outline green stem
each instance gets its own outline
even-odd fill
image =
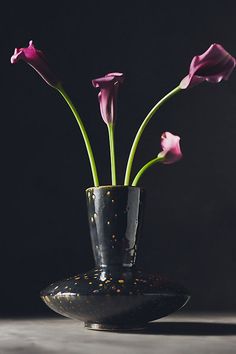
[[[132,186],[136,186],[139,180],[145,171],[149,168],[155,164],[164,160],[166,158],[162,157],[156,157],[155,159],[151,160],[142,167],[137,174],[134,179],[132,183]]]
[[[166,95],[153,107],[144,120],[139,129],[136,135],[131,148],[127,165],[126,170],[124,185],[129,185],[131,172],[133,162],[137,147],[140,139],[145,128],[149,121],[159,108],[170,98],[180,91],[182,89],[178,86],[175,88]]]
[[[70,98],[66,92],[65,91],[61,84],[57,85],[57,89],[63,97],[67,103],[75,117],[81,131],[84,141],[87,151],[90,163],[93,179],[94,185],[95,187],[99,186],[99,182],[98,177],[96,165],[93,153],[89,139],[86,130],[77,110],[76,109]]]
[[[110,153],[111,171],[112,181],[112,185],[116,185],[116,170],[115,155],[114,138],[114,128],[113,124],[109,124],[107,125],[108,129],[109,137]]]

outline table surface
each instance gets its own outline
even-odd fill
[[[70,354],[74,353],[79,354],[151,354],[155,353],[162,354],[221,354],[236,353],[236,314],[190,314],[178,313],[151,323],[145,330],[138,332],[125,332],[121,333],[89,330],[84,328],[83,323],[61,317],[55,318],[13,319],[0,319],[0,354],[14,353],[19,354]]]

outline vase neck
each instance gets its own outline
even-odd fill
[[[92,246],[96,265],[100,267],[107,268],[113,266],[130,268],[134,266],[136,260],[138,236],[139,236],[142,223],[142,215],[144,194],[143,190],[137,187],[114,187],[110,186],[106,187],[91,188],[87,190],[87,198],[88,214],[91,238]]]

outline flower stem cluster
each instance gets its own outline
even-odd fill
[[[184,77],[178,85],[157,102],[144,119],[137,132],[132,145],[127,163],[124,181],[124,185],[129,185],[136,186],[143,174],[152,166],[158,163],[171,164],[181,159],[182,155],[180,147],[180,137],[169,132],[164,132],[161,137],[161,150],[156,157],[152,159],[142,166],[134,178],[132,183],[130,182],[133,163],[137,148],[142,135],[148,123],[160,107],[176,94],[182,91],[193,87],[205,81],[212,83],[218,83],[224,80],[228,80],[236,64],[236,59],[232,56],[219,44],[214,43],[202,54],[194,57],[191,62],[188,74]],[[99,186],[98,174],[94,156],[90,141],[85,127],[77,109],[64,89],[61,82],[50,67],[47,60],[42,51],[36,49],[32,40],[27,48],[16,48],[14,53],[11,58],[11,63],[16,63],[20,60],[24,61],[32,67],[45,81],[49,85],[57,90],[65,100],[72,112],[79,126],[86,148],[90,164],[94,186]],[[115,147],[115,140],[114,136],[117,106],[117,98],[118,90],[124,79],[123,73],[114,72],[93,80],[92,81],[93,86],[99,89],[98,97],[101,115],[108,129],[112,185],[117,185],[116,170]]]

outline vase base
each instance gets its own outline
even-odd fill
[[[97,323],[85,322],[84,325],[84,327],[91,330],[106,331],[136,331],[143,330],[146,326],[145,324],[135,325],[123,325],[125,324],[119,325],[115,324]]]
[[[41,297],[46,304],[53,310],[62,315],[73,319],[77,319],[84,322],[86,328],[97,330],[137,330],[145,327],[148,322],[155,320],[168,315],[178,310],[186,304],[190,297],[187,290],[183,287],[162,277],[158,274],[147,274],[139,270],[122,267],[118,269],[114,268],[110,269],[96,268],[84,274],[80,274],[56,283],[54,283],[41,292]]]

